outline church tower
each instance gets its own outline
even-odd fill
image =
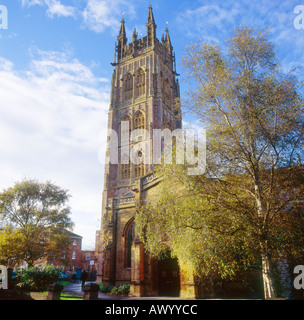
[[[152,172],[153,166],[153,130],[168,128],[172,130],[181,127],[181,112],[179,102],[180,93],[175,64],[175,57],[168,29],[165,29],[165,33],[159,41],[156,35],[156,25],[151,5],[150,4],[146,25],[147,35],[140,38],[135,28],[132,35],[132,42],[128,43],[125,26],[125,22],[122,18],[119,32],[115,46],[110,103],[108,118],[108,131],[117,133],[116,139],[108,137],[106,157],[111,158],[110,142],[117,141],[117,162],[111,161],[105,165],[104,182],[104,188],[102,198],[102,213],[101,230],[97,232],[96,241],[96,251],[98,255],[97,276],[97,281],[117,286],[124,283],[131,283],[131,294],[138,296],[159,294],[159,288],[153,278],[157,277],[157,268],[145,252],[143,246],[136,237],[133,222],[137,203],[144,203],[159,182]]]

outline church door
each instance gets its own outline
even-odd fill
[[[158,294],[161,296],[167,296],[178,297],[180,293],[180,278],[179,267],[177,258],[164,258],[166,259],[159,260],[158,263]]]

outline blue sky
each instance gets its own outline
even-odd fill
[[[71,202],[72,218],[75,224],[74,232],[83,236],[83,249],[93,249],[95,245],[95,232],[100,227],[101,197],[103,186],[103,164],[106,136],[107,115],[112,68],[110,64],[114,59],[114,45],[119,29],[121,17],[125,19],[128,39],[131,39],[134,26],[140,35],[145,36],[148,7],[151,2],[157,26],[157,37],[160,38],[166,27],[168,27],[176,56],[182,96],[186,94],[187,86],[181,65],[185,46],[200,39],[221,45],[229,37],[234,27],[242,24],[259,28],[269,27],[272,34],[271,40],[276,43],[278,55],[284,67],[288,69],[304,64],[304,29],[296,29],[294,25],[295,14],[293,9],[298,5],[304,5],[304,1],[245,0],[237,1],[198,0],[194,1],[176,0],[150,0],[0,0],[0,5],[6,6],[8,13],[8,29],[0,29],[0,189],[7,188],[23,178],[33,178],[41,181],[50,180],[68,190],[72,196]]]

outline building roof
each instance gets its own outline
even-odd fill
[[[64,229],[65,234],[66,233],[71,237],[76,238],[80,238],[82,239],[83,237],[72,232],[66,229]],[[63,231],[62,229],[58,229],[58,230],[61,234]]]

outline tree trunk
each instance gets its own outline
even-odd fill
[[[275,297],[275,293],[273,280],[271,270],[270,264],[270,260],[268,256],[262,248],[263,251],[262,252],[261,258],[262,256],[262,275],[264,291],[264,298],[266,299],[270,299]]]
[[[258,217],[260,218],[260,224],[259,228],[260,238],[260,244],[262,264],[262,274],[264,293],[264,299],[270,299],[275,297],[274,283],[273,281],[271,269],[271,262],[268,254],[267,245],[267,235],[265,233],[265,209],[263,205],[262,198],[261,193],[262,195],[260,181],[258,173],[255,173],[257,183],[255,186],[256,201],[258,213]]]

